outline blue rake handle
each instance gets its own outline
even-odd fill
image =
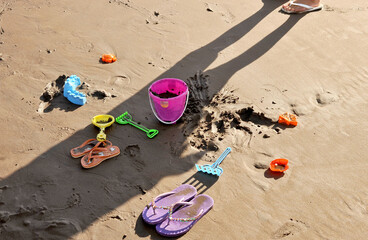
[[[199,171],[215,175],[219,176],[223,173],[223,169],[220,167],[219,166],[220,164],[231,151],[231,149],[232,148],[228,147],[215,162],[211,165],[208,164],[201,166],[197,164],[196,165],[197,171]]]
[[[227,147],[223,153],[221,155],[211,166],[213,168],[217,168],[226,157],[231,151],[231,148],[229,147]]]

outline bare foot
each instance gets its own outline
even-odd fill
[[[292,12],[297,13],[304,12],[308,10],[309,9],[301,6],[291,4],[291,2],[293,2],[295,4],[302,4],[307,5],[311,7],[316,7],[320,6],[320,0],[294,0],[296,1],[290,1],[282,6],[283,10],[286,10],[286,12]]]

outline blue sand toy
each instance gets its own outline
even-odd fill
[[[200,166],[201,165],[195,164],[197,171],[203,172],[209,174],[220,176],[223,172],[223,169],[220,167],[219,166],[221,163],[225,158],[231,151],[231,149],[229,146],[221,155],[216,161],[216,162],[211,165],[208,164]]]
[[[84,105],[86,102],[86,95],[83,93],[77,91],[76,88],[77,86],[81,84],[80,79],[80,78],[75,75],[71,75],[65,82],[64,87],[64,97],[65,97],[71,102],[77,105]]]

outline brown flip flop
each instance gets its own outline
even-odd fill
[[[78,158],[83,156],[88,153],[95,148],[100,147],[98,146],[105,147],[112,146],[112,144],[111,142],[107,140],[102,142],[95,139],[89,139],[79,146],[72,149],[71,150],[70,152],[72,157],[74,158]]]
[[[105,160],[109,159],[116,156],[120,154],[120,149],[116,146],[107,146],[109,147],[99,148],[95,148],[87,154],[86,155],[82,157],[81,162],[82,167],[87,168],[92,168],[98,165]]]

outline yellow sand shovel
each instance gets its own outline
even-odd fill
[[[96,139],[101,142],[106,140],[106,135],[104,131],[105,129],[106,128],[110,126],[114,123],[115,119],[113,116],[109,115],[97,115],[92,118],[92,123],[99,128],[100,128],[100,131]]]

